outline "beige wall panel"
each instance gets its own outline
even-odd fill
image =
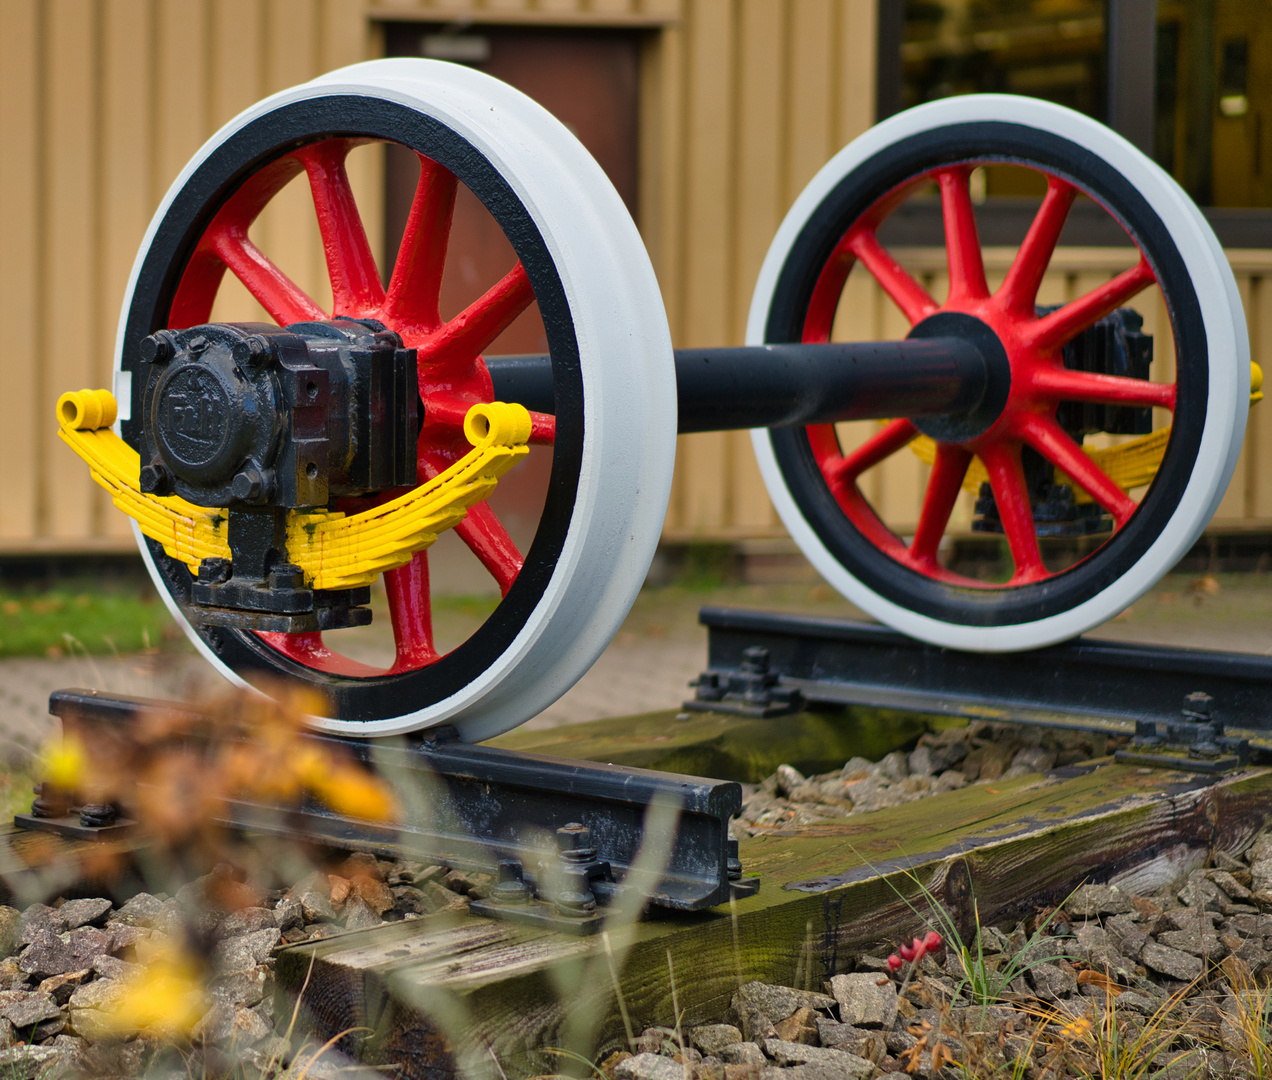
[[[591,0],[587,7],[587,12],[596,16],[627,16],[639,13],[639,5],[631,0]]]
[[[726,0],[702,0],[693,7],[686,25],[685,61],[687,65],[684,185],[681,194],[686,206],[686,227],[683,243],[685,319],[677,344],[688,347],[726,344],[734,337],[735,329],[727,323],[728,287],[733,255],[731,220],[727,197],[722,197],[721,183],[728,193],[730,172],[734,165],[732,100],[735,73],[733,5]]]
[[[707,538],[724,534],[730,524],[727,517],[729,464],[728,432],[710,432],[679,436],[677,460],[683,470],[679,495],[681,515],[678,532],[685,536]]]
[[[839,0],[837,29],[838,105],[836,113],[835,151],[874,124],[875,114],[877,0]]]
[[[680,15],[687,0],[371,0],[364,10],[372,18],[389,20],[398,19],[440,20],[461,19],[476,22],[500,22],[557,25],[607,24],[612,25],[660,25],[675,21]],[[786,0],[768,0],[774,4]]]
[[[376,48],[379,35],[378,25],[367,18],[364,0],[338,0],[320,5],[320,70],[329,71],[382,54],[382,48]]]
[[[747,535],[763,535],[781,531],[779,520],[770,500],[756,461],[749,432],[735,432],[733,436],[733,478],[735,486],[733,528]]]
[[[831,0],[790,0],[786,6],[789,20],[787,68],[789,83],[787,105],[784,171],[785,195],[783,209],[791,203],[838,147],[834,146],[835,87],[833,78],[835,37],[832,30],[836,6]]]
[[[250,106],[263,95],[266,66],[264,51],[267,7],[258,0],[213,0],[210,15],[211,54],[215,58],[209,69],[209,87],[211,126],[214,130]]]
[[[681,242],[683,316],[673,334],[677,346],[722,345],[734,336],[728,322],[731,224],[728,201],[720,195],[720,180],[733,165],[731,95],[733,91],[735,27],[732,4],[724,0],[705,0],[693,6],[686,21],[683,61],[686,65],[683,185],[679,192],[684,201],[686,230]],[[680,529],[697,536],[726,528],[729,497],[727,436],[722,433],[704,433],[681,439]]]
[[[108,0],[102,6],[102,94],[101,195],[102,201],[100,302],[98,307],[100,348],[96,358],[95,386],[111,387],[116,332],[128,279],[152,212],[156,196],[150,189],[148,164],[153,152],[149,119],[153,98],[148,65],[139,61],[148,54],[153,29],[151,5],[144,0]],[[101,489],[94,492],[96,531],[124,542],[132,539],[129,519],[115,509]]]
[[[639,13],[645,16],[671,19],[678,18],[682,15],[685,4],[693,0],[633,0],[634,6]]]
[[[40,49],[42,0],[7,0],[3,6],[6,59],[0,77],[0,201],[0,297],[7,312],[29,312],[38,325],[40,320],[42,178],[40,172],[42,135]],[[51,427],[52,403],[44,404],[46,382],[40,372],[48,357],[37,347],[7,351],[3,369],[6,401],[0,432],[0,458],[6,465],[5,497],[0,500],[0,550],[38,535],[41,498],[38,450],[48,443],[41,440],[41,428]]]
[[[1044,276],[1040,285],[1036,303],[1043,305],[1062,304],[1068,296],[1069,284],[1068,277],[1064,272],[1048,271]]]
[[[97,121],[98,31],[95,8],[88,18],[80,0],[47,0],[42,91],[46,100],[47,136],[44,146],[44,191],[54,212],[45,216],[41,241],[44,246],[43,325],[57,328],[56,339],[49,339],[41,363],[47,375],[37,407],[42,417],[60,392],[90,385],[94,380],[96,352],[101,345],[96,309],[96,258],[100,245],[96,178],[99,127]],[[47,532],[58,539],[85,538],[92,534],[93,483],[83,463],[60,443],[51,424],[42,426],[41,448],[45,457],[43,476],[48,499]]]
[[[680,263],[679,246],[683,210],[678,194],[681,190],[684,153],[682,100],[684,87],[683,32],[675,27],[647,36],[641,53],[640,95],[638,224],[657,277],[672,334],[677,335],[683,310],[679,302]]]
[[[786,66],[782,50],[784,9],[768,0],[743,0],[739,6],[738,111],[746,120],[738,125],[736,159],[729,171],[729,184],[736,198],[732,229],[736,239],[736,256],[733,267],[733,299],[731,329],[740,334],[745,324],[755,280],[785,208],[781,162],[784,148],[781,107],[782,82]]]
[[[184,0],[178,4],[160,3],[155,5],[156,29],[154,54],[155,120],[153,191],[161,198],[183,167],[212,132],[209,74],[212,60],[209,30],[209,0]]]

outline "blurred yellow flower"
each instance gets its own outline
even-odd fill
[[[59,745],[50,745],[45,751],[39,774],[55,787],[64,791],[73,791],[81,785],[87,772],[88,758],[82,742],[75,735],[65,735]]]
[[[125,981],[120,999],[113,1009],[103,1012],[103,1024],[125,1038],[141,1029],[169,1035],[186,1036],[207,1010],[206,994],[199,966],[189,956],[178,950],[172,949],[155,953],[139,974]]]

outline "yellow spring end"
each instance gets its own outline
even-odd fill
[[[490,446],[513,446],[525,444],[528,440],[531,432],[531,418],[529,413],[521,404],[498,402],[476,404],[469,409],[465,417],[464,432],[467,439],[476,449]]]
[[[62,394],[57,401],[57,416],[60,427],[70,430],[83,430],[90,431],[112,426],[117,417],[117,404],[113,395],[107,390],[85,389]]]
[[[1250,403],[1251,405],[1263,399],[1262,385],[1263,381],[1263,373],[1260,365],[1255,362],[1251,362],[1251,384]]]

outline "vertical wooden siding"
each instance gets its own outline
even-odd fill
[[[360,0],[0,0],[0,23],[7,50],[0,83],[0,297],[23,339],[1,359],[5,396],[0,427],[0,458],[5,464],[4,496],[0,500],[0,552],[131,549],[128,524],[92,482],[83,466],[55,437],[52,405],[60,391],[87,386],[109,386],[115,330],[128,277],[150,217],[170,182],[207,137],[243,108],[269,93],[375,54],[373,27]],[[280,259],[305,288],[319,288],[322,252],[309,237],[312,211],[303,198],[288,198],[260,224],[264,245],[290,249]],[[377,238],[382,186],[373,156],[353,170],[361,205]],[[218,304],[217,317],[255,317],[258,310],[244,295]],[[307,238],[301,245],[289,240],[289,231]]]
[[[39,331],[3,358],[6,399],[0,431],[0,458],[6,465],[5,497],[0,500],[0,552],[122,550],[132,546],[127,526],[53,434],[51,403],[63,388],[108,384],[115,327],[132,262],[154,208],[181,167],[215,129],[258,98],[327,70],[379,54],[378,24],[402,20],[631,26],[646,31],[642,84],[640,220],[662,287],[677,346],[740,343],[753,283],[773,233],[794,196],[839,147],[870,125],[874,109],[874,0],[0,0],[7,61],[0,73],[0,289],[5,310]],[[682,437],[666,536],[676,539],[781,535],[743,432]],[[327,286],[306,192],[298,186],[280,197],[258,224],[259,241],[301,285],[320,297]],[[1272,524],[1272,470],[1254,467],[1272,448],[1272,426],[1255,409],[1237,476],[1219,511],[1218,524]],[[1257,359],[1272,373],[1272,252],[1233,254]],[[925,472],[918,460],[900,455],[870,480],[898,528],[912,520]],[[841,324],[855,334],[892,334],[901,330],[895,310],[867,279],[851,281]],[[1059,300],[1110,273],[1108,253],[1071,251],[1046,286]],[[351,158],[351,171],[371,237],[379,241],[382,187],[379,158],[371,151]],[[217,304],[217,318],[257,318],[260,308],[232,283]],[[939,290],[939,253],[910,252],[906,257]]]

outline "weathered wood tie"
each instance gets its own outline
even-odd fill
[[[744,866],[764,879],[760,895],[694,917],[616,926],[605,936],[586,940],[446,914],[296,946],[279,953],[277,975],[283,993],[304,992],[305,1019],[324,1037],[358,1025],[375,1031],[368,1041],[348,1036],[346,1046],[369,1062],[398,1064],[406,1077],[463,1075],[488,1071],[492,1053],[510,1077],[560,1069],[562,1063],[537,1049],[559,1045],[591,1058],[624,1042],[623,1008],[635,1029],[676,1022],[673,998],[685,1024],[720,1016],[740,982],[755,980],[816,988],[867,942],[895,939],[917,927],[926,889],[970,932],[977,904],[982,922],[998,921],[1065,894],[1079,883],[1135,874],[1136,884],[1176,872],[1190,854],[1242,850],[1266,822],[1272,803],[1272,770],[1253,769],[1218,780],[1105,764],[971,787],[811,829],[783,830],[742,842]]]

